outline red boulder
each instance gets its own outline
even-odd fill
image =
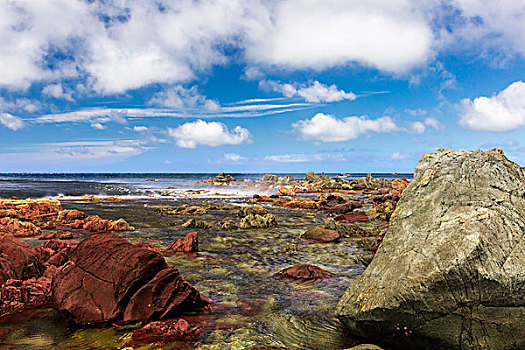
[[[207,303],[194,288],[185,282],[177,271],[167,267],[165,260],[159,253],[134,246],[118,236],[108,233],[93,234],[80,243],[70,257],[70,261],[58,271],[53,281],[52,288],[54,307],[71,320],[79,324],[113,322],[121,320],[126,312],[126,320],[147,320],[174,314],[186,308],[203,306]],[[145,304],[140,299],[153,296],[161,298]],[[148,312],[142,315],[137,314],[138,310]]]
[[[150,343],[154,343],[164,341],[172,341],[191,340],[196,338],[204,332],[201,327],[191,327],[187,321],[183,319],[179,319],[175,322],[164,322],[160,321],[152,322],[134,332],[132,336],[132,341],[127,345],[134,346]]]
[[[32,247],[9,234],[5,233],[0,233],[0,285],[4,284],[9,279],[15,279],[20,280],[28,278],[40,276],[44,269],[38,257],[37,251]]]
[[[171,244],[167,249],[162,252],[167,255],[183,252],[183,253],[198,252],[198,237],[196,232],[191,232],[186,235],[184,239],[179,239]]]

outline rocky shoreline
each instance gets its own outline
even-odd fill
[[[360,261],[365,264],[373,256],[399,196],[409,181],[365,178],[352,181],[309,173],[304,181],[267,175],[260,180],[275,188],[276,194],[269,197],[257,194],[244,205],[180,205],[176,207],[159,207],[155,209],[159,216],[179,220],[180,227],[195,229],[163,249],[145,241],[136,241],[131,244],[119,237],[119,233],[133,232],[134,228],[123,219],[105,220],[96,215],[88,215],[77,209],[65,209],[58,200],[5,198],[0,200],[1,302],[0,310],[3,316],[25,310],[54,307],[66,319],[80,325],[105,325],[143,322],[146,326],[135,331],[128,345],[176,341],[190,341],[202,337],[203,329],[197,324],[188,324],[188,318],[179,318],[188,310],[195,309],[203,315],[220,306],[211,299],[201,294],[186,281],[175,266],[168,266],[164,257],[173,256],[199,254],[199,230],[245,231],[252,232],[277,227],[281,224],[272,212],[274,207],[290,212],[317,212],[326,218],[324,224],[308,226],[295,243],[289,241],[283,251],[293,255],[299,245],[335,243],[342,239],[352,240],[354,245],[370,252],[369,258]],[[275,272],[275,278],[301,284],[322,283],[334,278],[334,274],[314,265],[296,264]],[[35,247],[28,245],[19,239],[35,241],[35,237],[46,242]],[[210,214],[220,212],[214,221],[200,219]],[[212,183],[225,183],[214,179]],[[359,225],[365,222],[369,227]]]

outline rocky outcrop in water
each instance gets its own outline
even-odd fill
[[[167,249],[163,251],[164,254],[169,255],[180,253],[190,253],[198,251],[198,237],[197,232],[191,232],[186,235],[184,239],[179,239],[173,242]]]
[[[186,282],[174,267],[168,267],[162,255],[152,250],[138,247],[111,233],[93,234],[80,243],[71,255],[67,264],[56,273],[52,286],[53,306],[67,318],[79,324],[100,323],[119,321],[126,322],[152,320],[172,316],[185,310],[201,307],[209,303],[193,287]]]
[[[308,228],[306,232],[300,237],[303,239],[309,241],[322,243],[326,243],[333,242],[339,240],[340,236],[337,231],[315,226]]]
[[[273,277],[278,279],[282,279],[295,282],[318,282],[335,277],[335,275],[329,272],[324,270],[317,266],[308,264],[298,264],[290,267],[286,268],[279,272],[273,275]]]
[[[176,341],[191,340],[196,338],[204,332],[202,328],[198,327],[191,327],[187,321],[183,319],[179,319],[174,322],[167,322],[157,321],[149,323],[145,326],[135,331],[132,336],[132,340],[127,346],[134,346],[153,343],[172,341]]]
[[[504,157],[501,151],[454,151],[440,149],[434,153],[424,156],[416,167],[414,179],[404,191],[390,222],[390,226],[376,255],[362,276],[351,285],[339,302],[336,313],[353,335],[396,345],[401,348],[426,349],[525,349],[525,251],[523,243],[525,236],[525,170]]]

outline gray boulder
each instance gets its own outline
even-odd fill
[[[508,160],[500,150],[482,151],[454,151],[441,149],[422,157],[415,170],[414,179],[403,193],[382,244],[373,260],[361,277],[350,286],[339,302],[336,313],[353,335],[395,345],[400,348],[423,349],[525,349],[525,172],[523,168]]]

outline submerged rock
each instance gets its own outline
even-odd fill
[[[525,169],[507,160],[499,151],[454,151],[441,149],[423,157],[416,167],[413,181],[404,191],[390,222],[390,226],[376,255],[362,276],[351,285],[339,302],[336,313],[352,334],[405,348],[446,349],[525,349],[525,250],[523,244],[525,230]]]
[[[259,228],[266,228],[274,226],[277,226],[277,220],[273,214],[268,213],[263,215],[255,214],[250,214],[242,218],[240,221],[239,227],[242,229]]]
[[[365,213],[361,211],[354,211],[356,212],[351,212],[340,215],[335,217],[334,220],[338,222],[349,223],[363,222],[367,222],[370,220],[369,219]]]
[[[324,243],[333,242],[339,240],[340,236],[337,231],[324,228],[316,226],[309,228],[300,238],[316,242]]]
[[[78,245],[67,264],[58,270],[52,284],[53,306],[67,318],[79,324],[99,323],[121,321],[141,321],[172,316],[182,311],[206,305],[207,301],[191,286],[184,281],[176,269],[168,267],[162,255],[149,249],[140,248],[111,233],[98,233],[90,236]],[[144,300],[148,300],[153,296],[158,300],[144,304]]]
[[[335,275],[318,267],[314,265],[306,264],[298,264],[287,268],[273,275],[274,278],[289,280],[299,282],[317,282],[322,281],[326,279],[333,278]]]
[[[174,322],[167,322],[157,321],[149,323],[145,326],[135,331],[132,336],[132,341],[127,345],[134,346],[144,344],[169,341],[191,340],[197,338],[203,333],[203,329],[199,327],[191,327],[187,321],[183,319],[179,319]]]

